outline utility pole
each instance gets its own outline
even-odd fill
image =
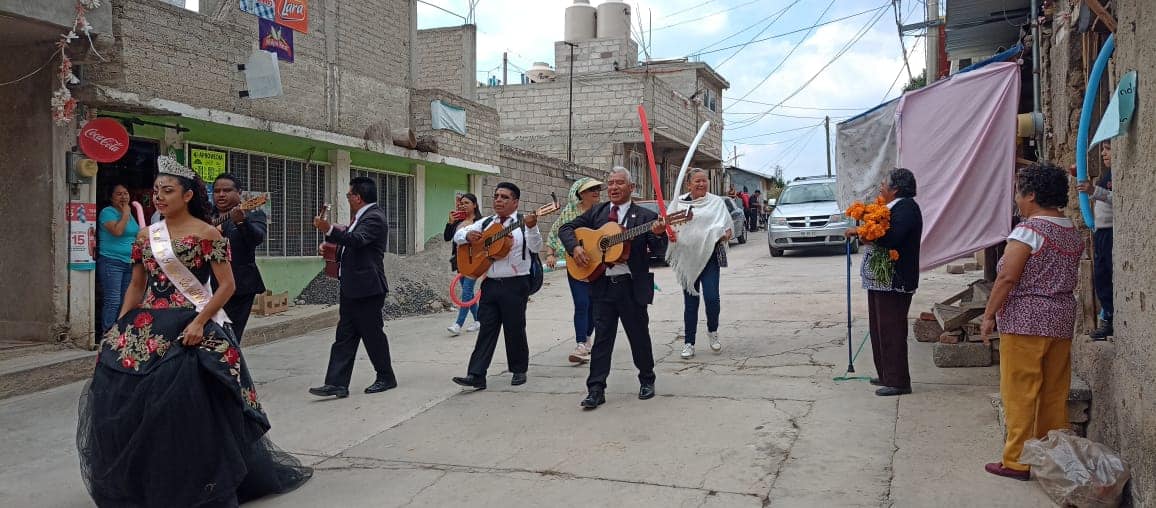
[[[572,135],[573,113],[573,80],[574,52],[577,44],[569,42],[563,42],[570,47],[569,70],[569,103],[568,126],[567,157],[568,162],[573,162],[572,153]]]
[[[826,115],[824,123],[826,138],[827,171],[827,176],[831,177],[832,175],[831,146],[829,125],[830,117]],[[935,0],[929,0],[930,2]]]
[[[502,87],[506,86],[507,82],[508,53],[503,51],[502,74],[503,78],[502,79]]]
[[[939,49],[940,43],[938,26],[929,26],[926,28],[925,47],[925,81],[926,85],[930,85],[936,81],[939,73]],[[926,22],[930,23],[934,22],[938,22],[939,15],[938,6],[938,0],[929,0],[925,2],[926,6]]]
[[[739,167],[737,149],[737,144],[736,146],[732,146],[733,150],[733,157],[734,161],[733,164],[735,167]]]

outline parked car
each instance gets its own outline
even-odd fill
[[[782,256],[785,250],[829,246],[843,246],[845,242],[844,231],[853,224],[845,217],[836,200],[835,179],[827,176],[797,178],[787,184],[780,195],[770,216],[767,238],[770,254],[774,257]],[[852,252],[858,252],[858,241],[852,243]]]
[[[724,201],[731,216],[732,222],[732,240],[740,244],[745,244],[747,241],[747,235],[745,215],[740,198],[723,196]]]
[[[667,248],[669,241],[665,234],[660,237],[660,246],[658,250],[650,253],[650,261],[653,263],[657,263],[667,267],[665,259]],[[635,201],[636,204],[653,212],[660,213],[658,209],[658,202],[655,200],[647,200],[643,201]]]

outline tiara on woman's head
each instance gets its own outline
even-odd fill
[[[197,174],[191,169],[178,162],[177,160],[170,156],[159,156],[157,160],[159,174],[167,174],[186,178],[192,180],[196,180]]]

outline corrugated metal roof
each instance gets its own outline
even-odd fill
[[[981,58],[997,53],[1000,48],[1010,48],[1019,41],[1020,26],[1027,24],[1030,7],[1030,0],[946,0],[946,49],[950,59]]]

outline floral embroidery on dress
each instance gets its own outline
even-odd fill
[[[229,372],[236,380],[239,387],[239,393],[242,399],[247,405],[256,410],[261,411],[261,407],[255,389],[247,385],[242,377],[241,366],[241,357],[239,349],[226,340],[211,335],[203,339],[200,346],[204,350],[220,354],[220,362],[225,364]]]
[[[134,242],[132,250],[132,259],[134,263],[141,263],[147,272],[149,281],[141,308],[146,309],[168,309],[172,308],[193,309],[195,305],[176,289],[162,269],[153,254],[150,241],[147,237]],[[186,236],[183,240],[172,242],[173,252],[179,260],[187,266],[199,280],[207,280],[211,275],[211,264],[215,262],[230,262],[231,252],[227,237],[216,240],[203,239],[193,236]]]
[[[130,326],[125,331],[119,331],[117,327],[113,327],[106,333],[102,343],[111,350],[119,354],[118,360],[122,367],[136,371],[140,370],[141,365],[153,359],[163,357],[171,346],[170,342],[161,335],[152,333],[153,316],[145,311],[137,314]]]

